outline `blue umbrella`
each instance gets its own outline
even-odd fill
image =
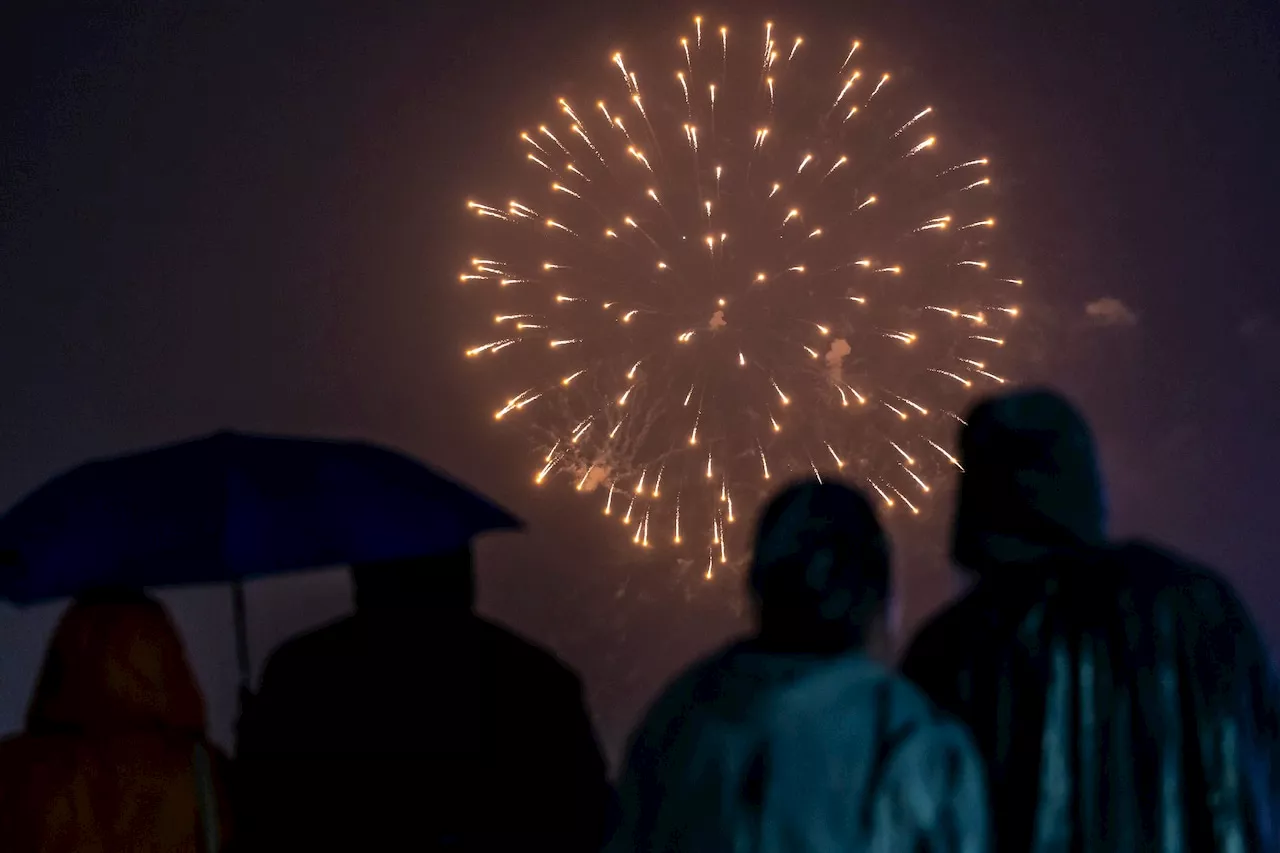
[[[243,647],[243,606],[239,580],[309,568],[437,554],[462,547],[481,532],[522,527],[521,522],[505,510],[407,456],[369,444],[218,432],[208,437],[125,456],[89,462],[47,482],[0,519],[0,597],[25,605],[105,586],[147,587],[236,582],[237,626]],[[242,647],[242,671],[247,677],[246,654]]]

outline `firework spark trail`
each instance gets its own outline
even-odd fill
[[[840,68],[842,72],[848,65],[854,54],[859,48],[861,45],[860,41],[854,40],[850,49],[845,59]]]
[[[561,477],[583,494],[597,493],[607,516],[617,507],[633,545],[651,546],[650,527],[671,532],[670,547],[708,553],[707,574],[743,549],[726,540],[736,511],[757,507],[777,476],[851,479],[880,499],[883,513],[921,514],[934,479],[961,465],[951,451],[958,415],[976,395],[1011,381],[991,358],[1002,351],[1019,311],[1009,293],[1024,282],[989,246],[998,232],[986,157],[963,157],[936,126],[938,112],[868,61],[878,61],[859,40],[843,41],[831,52],[772,21],[730,51],[727,25],[706,31],[700,17],[674,39],[674,54],[605,57],[623,80],[608,74],[596,100],[556,99],[546,120],[518,133],[520,201],[468,200],[466,210],[483,224],[485,252],[471,259],[459,279],[485,303],[484,322],[502,327],[465,350],[468,359],[496,366],[520,392],[492,412],[502,428],[544,434],[533,479],[539,484]]]
[[[927,107],[918,113],[901,127],[893,134],[893,138],[897,138],[906,130],[933,111],[931,107]]]

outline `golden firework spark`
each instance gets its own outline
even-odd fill
[[[537,485],[559,479],[601,499],[605,516],[617,507],[632,543],[643,548],[667,538],[672,548],[707,551],[707,578],[738,549],[725,533],[741,510],[758,504],[775,475],[850,479],[880,499],[882,512],[920,513],[936,479],[961,465],[952,451],[958,415],[972,398],[1011,381],[992,363],[1021,314],[1009,292],[1024,282],[999,254],[989,157],[963,156],[938,128],[940,108],[918,100],[858,38],[823,46],[770,20],[730,51],[727,27],[696,17],[674,36],[669,56],[606,56],[604,88],[588,101],[557,96],[544,118],[515,133],[518,171],[495,165],[493,174],[519,181],[518,199],[507,191],[466,201],[466,211],[482,224],[484,247],[458,275],[468,294],[492,293],[482,317],[492,331],[464,349],[467,360],[493,366],[516,392],[492,411],[498,426],[538,435]]]

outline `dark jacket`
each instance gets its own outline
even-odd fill
[[[938,704],[969,724],[987,764],[997,851],[1100,853],[1104,851],[1279,851],[1279,696],[1273,663],[1249,614],[1221,576],[1147,545],[1106,545],[1102,534],[1105,510],[1091,437],[1082,419],[1053,395],[1032,392],[985,404],[973,412],[962,442],[964,474],[955,533],[955,556],[976,578],[971,591],[920,631],[902,667]]]
[[[276,651],[265,670],[260,691],[243,714],[238,747],[239,781],[244,785],[243,829],[250,849],[451,850],[596,850],[602,838],[609,793],[605,769],[584,705],[579,680],[552,656],[503,629],[466,612],[368,609],[336,624],[288,642]]]
[[[205,740],[205,705],[176,631],[160,604],[140,597],[134,602],[106,604],[73,604],[63,617],[51,643],[28,713],[26,732],[0,743],[0,849],[11,853],[212,853],[230,836],[230,801],[225,787],[227,760]]]

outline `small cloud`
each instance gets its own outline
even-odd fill
[[[1274,316],[1263,313],[1258,313],[1246,317],[1239,325],[1238,332],[1243,346],[1254,361],[1255,365],[1267,373],[1280,375],[1280,368],[1274,355],[1277,344],[1280,344],[1280,322]]]
[[[833,381],[838,383],[842,381],[842,362],[851,352],[851,348],[848,342],[841,337],[833,340],[829,349],[825,356],[828,374]]]
[[[593,492],[599,487],[606,485],[612,474],[611,470],[607,465],[599,463],[584,470],[575,470],[574,474],[578,481],[578,490],[585,492]]]
[[[1251,344],[1261,344],[1268,343],[1280,333],[1280,323],[1265,314],[1255,314],[1244,319],[1241,323],[1238,330],[1240,336],[1247,342]]]
[[[1112,297],[1103,297],[1085,304],[1085,313],[1096,325],[1105,326],[1135,326],[1138,322],[1138,316],[1132,309],[1119,299]]]
[[[722,310],[717,310],[712,316],[709,323],[709,328],[712,330],[716,330],[722,328],[727,325],[727,321],[725,319],[725,312]]]

